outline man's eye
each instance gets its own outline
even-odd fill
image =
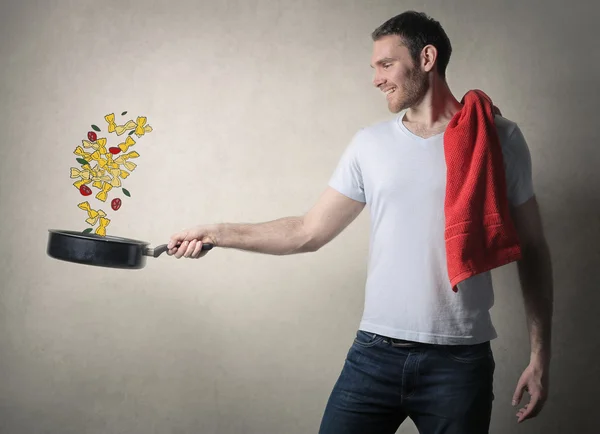
[[[390,67],[392,65],[389,63],[385,63],[387,64],[383,64],[383,68],[386,69]]]

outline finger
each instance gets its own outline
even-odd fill
[[[187,231],[182,231],[171,235],[170,240],[168,244],[168,248],[170,249],[174,248],[177,244],[185,240],[187,236]]]
[[[512,401],[512,405],[514,406],[518,405],[521,401],[526,383],[523,379],[523,377],[521,377],[518,382],[515,392],[513,395]]]
[[[190,241],[196,238],[193,230],[184,230],[171,235],[170,240],[167,247],[171,248],[177,245],[177,244],[181,244],[184,241]]]
[[[187,249],[189,242],[190,241],[183,241],[179,247],[177,251],[174,256],[178,259],[182,257],[185,253]]]
[[[188,258],[193,251],[193,250],[195,247],[196,240],[189,240],[187,246],[187,247],[184,252],[183,257]]]
[[[523,422],[523,421],[533,417],[537,414],[538,410],[539,395],[535,394],[531,398],[530,402],[523,408],[520,416],[518,422]]]
[[[198,258],[199,256],[199,254],[202,250],[202,242],[200,241],[199,240],[196,244],[194,251],[192,253],[191,257],[194,258]]]
[[[175,253],[177,252],[179,244],[178,240],[177,242],[172,243],[175,244],[171,247],[167,246],[167,254],[171,256]],[[169,244],[171,244],[170,242]]]
[[[517,421],[519,424],[522,420],[523,414],[525,413],[527,406],[527,405],[518,410],[517,414],[516,412]]]
[[[191,240],[189,243],[185,253],[184,252],[184,257],[189,258],[193,252],[196,246],[197,242],[197,240]]]

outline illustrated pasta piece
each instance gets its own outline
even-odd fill
[[[106,170],[107,169],[117,169],[119,168],[119,164],[114,161],[113,156],[112,154],[107,154],[106,158],[107,164]]]
[[[109,182],[111,179],[109,175],[105,173],[107,172],[103,170],[101,171],[97,171],[96,174],[91,177],[92,181],[100,181]]]
[[[139,154],[135,151],[133,151],[127,154],[122,154],[117,158],[113,161],[116,163],[120,165],[124,165],[130,172],[134,170],[137,165],[134,163],[127,161],[130,159],[139,157]]]
[[[116,131],[117,135],[121,135],[127,131],[136,128],[136,123],[131,120],[124,125],[116,127]]]
[[[82,180],[77,181],[74,183],[73,184],[79,191],[83,185],[88,184],[92,181],[90,180],[80,179]]]
[[[107,176],[105,170],[100,168],[98,164],[96,164],[94,169],[91,171],[92,175],[92,181],[95,181],[91,184],[96,188],[101,189],[103,185],[103,182],[110,181],[110,177]]]
[[[95,197],[99,200],[105,202],[107,198],[108,192],[112,189],[112,185],[108,182],[104,182],[100,192],[97,193]],[[110,181],[110,177],[107,177],[109,182]]]
[[[100,168],[105,168],[107,164],[107,159],[103,158],[102,157],[102,153],[101,155],[100,151],[95,151],[95,152],[91,154],[91,156],[92,160],[97,161]]]
[[[113,168],[109,169],[109,171],[112,175],[111,185],[114,187],[120,187],[121,185],[121,181],[119,177],[121,170],[118,168]]]
[[[91,190],[85,184],[91,183],[91,170],[87,169],[86,170],[82,170],[75,168],[71,168],[71,172],[70,177],[73,178],[80,178],[80,181],[76,181],[73,185],[78,189],[79,189],[81,194],[85,196],[91,194]]]
[[[152,127],[149,125],[145,125],[148,118],[144,117],[137,117],[135,131],[135,133],[138,138],[142,136],[146,133],[148,133],[152,131]]]
[[[72,167],[70,177],[73,178],[80,178],[88,180],[91,178],[91,174],[90,170],[82,170],[75,168]]]
[[[105,120],[107,121],[108,125],[108,132],[116,132],[116,134],[120,136],[125,132],[132,129],[136,128],[136,123],[131,120],[124,125],[117,125],[115,122],[115,117],[114,112],[105,116]]]
[[[82,144],[83,148],[88,149],[93,149],[103,155],[107,153],[106,149],[106,145],[107,139],[105,138],[101,138],[94,142],[91,142],[87,140],[82,140]]]
[[[89,202],[86,201],[79,204],[78,203],[78,207],[86,211],[87,211],[89,217],[85,221],[92,226],[94,226],[100,217],[105,217],[106,213],[102,210],[98,210],[98,211],[92,209],[89,203]]]
[[[128,151],[129,147],[130,147],[136,144],[135,140],[130,136],[127,136],[126,140],[125,138],[125,142],[119,144],[118,147],[120,150],[120,151],[124,153]]]
[[[114,187],[121,187],[121,182],[119,177],[125,179],[129,176],[128,172],[119,168],[118,164],[113,164],[113,167],[107,171],[112,175],[111,184]],[[104,171],[98,173],[98,175],[93,175],[99,178],[101,176],[100,173],[104,174],[106,172]],[[101,184],[96,187],[98,188],[102,188]]]
[[[110,223],[110,219],[108,219],[104,217],[100,217],[100,221],[99,226],[96,230],[95,232],[97,235],[106,236],[106,228]]]
[[[94,145],[93,143],[92,145],[93,147],[100,152],[101,155],[106,155],[107,153],[106,147],[107,139],[105,138],[99,138]]]
[[[87,211],[89,218],[85,221],[87,222],[91,225],[94,225],[98,218],[99,214],[98,212],[92,209],[89,203],[90,202],[85,201],[85,202],[80,203],[79,202],[78,207],[85,211]]]
[[[112,114],[109,114],[104,117],[108,124],[108,132],[110,133],[115,132],[116,128],[115,117],[114,113],[110,113]]]
[[[77,146],[77,147],[74,152],[74,154],[75,154],[88,161],[88,162],[92,160],[91,155],[93,154],[84,151],[84,150],[81,146]]]

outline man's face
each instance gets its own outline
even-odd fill
[[[415,65],[407,48],[401,42],[401,38],[396,35],[389,35],[374,42],[371,64],[375,71],[373,84],[386,94],[389,110],[393,113],[397,113],[420,102],[429,88],[429,83],[426,72],[422,71],[419,65]]]

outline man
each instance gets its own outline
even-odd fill
[[[375,74],[373,84],[384,93],[390,111],[398,116],[359,131],[346,149],[322,197],[306,215],[255,224],[223,224],[203,225],[172,235],[169,254],[176,257],[199,258],[207,253],[200,250],[203,243],[261,253],[279,255],[317,251],[347,227],[368,203],[371,215],[371,245],[364,311],[357,335],[327,404],[320,427],[320,434],[394,433],[407,416],[413,420],[421,433],[488,433],[493,398],[493,377],[495,366],[490,341],[497,336],[488,311],[494,303],[490,272],[480,273],[460,283],[458,292],[453,292],[448,278],[444,240],[444,197],[446,177],[443,140],[448,123],[463,106],[451,93],[444,75],[451,55],[451,43],[439,23],[421,13],[407,12],[390,19],[373,32],[372,64]],[[505,165],[507,192],[511,215],[517,231],[523,255],[518,265],[527,314],[531,345],[531,360],[520,379],[512,399],[515,406],[527,390],[531,401],[516,413],[519,423],[538,414],[546,398],[548,389],[552,303],[551,264],[532,184],[530,154],[519,126],[497,114],[495,120]]]

